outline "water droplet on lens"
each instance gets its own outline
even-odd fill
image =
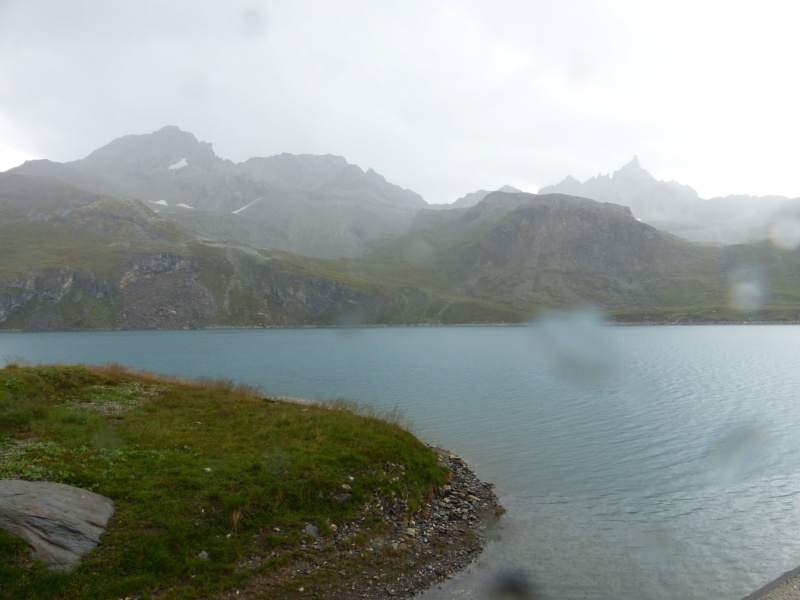
[[[414,240],[401,250],[401,260],[419,264],[423,264],[427,263],[435,257],[435,250],[431,244],[425,240],[421,239]]]
[[[740,282],[732,284],[731,293],[731,307],[738,311],[747,312],[757,311],[763,306],[764,294],[762,286],[759,282],[752,281],[748,282]]]
[[[720,484],[725,485],[745,480],[757,474],[765,457],[769,439],[766,431],[760,424],[746,423],[724,429],[711,439],[705,454],[705,460],[707,472],[707,481],[712,484]]]
[[[616,353],[610,341],[606,324],[602,316],[596,309],[584,308],[561,313],[552,313],[539,318],[535,323],[536,338],[547,355],[553,362],[554,370],[565,378],[586,383],[603,379],[613,375],[616,368]]]
[[[794,216],[783,218],[776,221],[770,226],[769,237],[771,242],[776,247],[788,250],[794,250],[800,247],[800,219]]]
[[[354,309],[343,313],[338,316],[336,324],[340,327],[351,328],[360,327],[363,323],[363,315],[362,310]]]
[[[752,312],[760,310],[765,305],[767,292],[759,267],[743,267],[734,272],[731,277],[730,300],[730,306],[735,310],[743,312]]]
[[[267,33],[268,25],[267,17],[259,7],[251,6],[243,9],[240,13],[239,27],[240,33],[246,37],[258,39],[262,37]]]
[[[666,529],[660,528],[656,528],[641,537],[641,549],[638,553],[638,562],[646,568],[653,571],[665,569],[670,556],[674,555],[676,543],[674,539]]]
[[[521,570],[508,570],[496,573],[491,576],[488,587],[488,597],[492,600],[535,600],[538,596],[534,585],[528,576],[527,573]]]

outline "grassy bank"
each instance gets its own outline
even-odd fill
[[[332,532],[345,529],[353,534],[336,540],[337,551],[356,555],[385,533],[385,523],[373,508],[391,502],[410,515],[449,477],[435,453],[396,423],[356,413],[343,406],[331,408],[277,403],[253,389],[219,381],[185,381],[132,372],[120,367],[49,366],[29,367],[10,365],[0,371],[0,479],[50,480],[89,489],[114,499],[117,509],[99,545],[72,574],[53,574],[28,559],[26,546],[12,536],[0,533],[0,596],[11,598],[210,598],[254,578],[287,573],[287,564],[313,560],[332,552]],[[294,590],[314,583],[294,573],[279,584]],[[334,579],[347,567],[337,564]]]

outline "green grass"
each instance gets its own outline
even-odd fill
[[[113,499],[117,509],[99,545],[72,574],[51,574],[28,559],[22,545],[12,536],[0,534],[0,584],[4,597],[36,599],[147,597],[170,598],[200,598],[228,589],[252,575],[267,573],[307,551],[302,543],[302,529],[311,522],[326,536],[334,525],[364,516],[376,499],[401,499],[412,512],[448,477],[434,453],[396,422],[353,411],[343,404],[328,407],[285,404],[266,399],[256,390],[229,382],[177,380],[130,372],[120,367],[49,366],[29,367],[10,365],[0,371],[0,478],[55,481],[90,489]],[[381,533],[382,523],[366,520],[360,545]],[[245,558],[262,564],[257,571],[242,567]],[[385,465],[402,465],[401,476]],[[350,486],[350,496],[342,496],[343,485]],[[210,560],[198,558],[205,551]]]
[[[110,241],[98,235],[66,225],[56,228],[34,222],[26,222],[3,228],[0,237],[0,279],[10,278],[18,275],[19,265],[24,265],[26,269],[58,269],[68,265],[74,268],[92,270],[98,277],[110,275],[113,271],[124,259],[123,249],[118,246],[113,246]]]

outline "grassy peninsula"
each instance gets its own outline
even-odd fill
[[[437,453],[404,429],[396,418],[362,414],[343,403],[323,406],[285,403],[251,388],[226,381],[189,381],[128,370],[119,366],[8,366],[0,371],[0,479],[49,480],[88,489],[111,498],[117,507],[99,544],[73,573],[52,573],[29,559],[26,543],[0,530],[0,596],[11,598],[47,599],[168,598],[228,598],[240,590],[249,597],[345,597],[356,588],[395,581],[411,561],[420,568],[453,546],[453,537],[436,543],[432,532],[423,552],[413,529],[435,500],[450,492],[452,472]],[[463,522],[475,524],[480,520],[465,509]],[[460,531],[466,544],[474,534],[474,529]]]

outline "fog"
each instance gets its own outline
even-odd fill
[[[800,120],[796,118],[798,85],[793,77],[795,6],[785,3],[674,2],[660,6],[639,2],[538,1],[373,3],[364,1],[194,1],[118,3],[3,0],[0,6],[0,167],[3,171],[31,158],[74,160],[120,136],[176,125],[213,144],[218,155],[236,161],[282,153],[337,154],[366,169],[371,167],[392,182],[418,192],[430,203],[450,202],[471,191],[509,185],[531,192],[571,175],[581,180],[617,169],[636,154],[655,178],[691,184],[702,197],[740,194],[800,196],[800,184],[794,176]]]

